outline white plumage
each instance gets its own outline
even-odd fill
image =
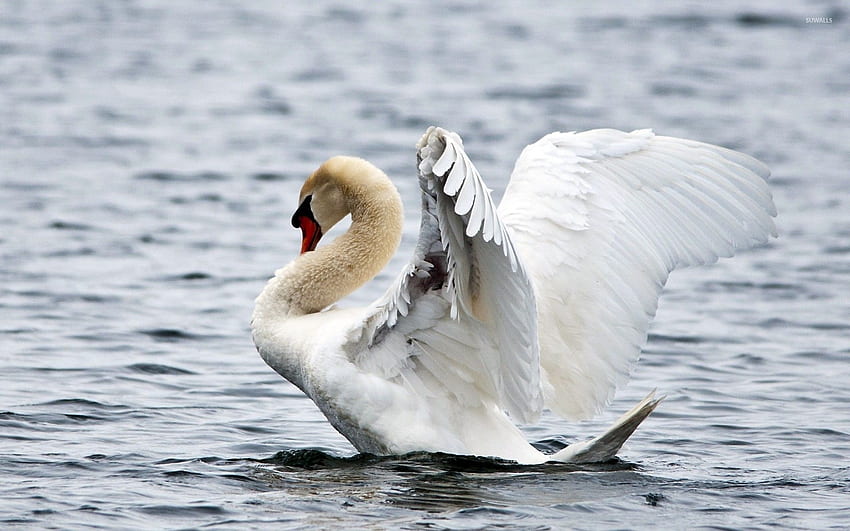
[[[772,217],[777,214],[765,181],[770,171],[755,159],[724,148],[682,139],[657,136],[647,129],[630,133],[606,129],[580,133],[552,133],[526,148],[519,157],[499,209],[537,289],[539,336],[547,407],[568,418],[590,417],[611,399],[615,388],[625,382],[645,340],[649,323],[655,313],[660,292],[670,272],[677,267],[710,263],[721,257],[766,241],[769,235],[776,235]]]
[[[390,454],[421,450],[496,456],[529,463],[551,459],[575,462],[610,458],[658,402],[651,395],[602,435],[546,457],[527,443],[512,421],[534,422],[544,406],[567,418],[587,418],[608,402],[637,358],[667,275],[676,267],[706,263],[764,241],[775,231],[772,218],[776,213],[766,184],[767,168],[746,155],[703,143],[657,136],[647,129],[628,133],[612,130],[549,134],[522,152],[498,210],[457,134],[431,127],[417,145],[422,206],[420,237],[411,260],[384,296],[368,308],[307,313],[293,304],[297,276],[309,275],[324,252],[331,261],[362,246],[336,242],[303,256],[278,272],[258,299],[253,321],[254,341],[266,362],[312,397],[331,423],[361,451]],[[358,216],[349,232],[361,234],[361,227],[368,223]],[[386,177],[374,168],[376,183]],[[313,205],[322,199],[313,191]]]

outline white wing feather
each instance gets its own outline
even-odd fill
[[[518,252],[533,281],[537,297],[540,350],[546,406],[564,416],[577,419],[591,416],[610,400],[616,387],[625,382],[645,340],[649,323],[655,312],[660,292],[670,272],[677,267],[709,263],[764,241],[776,233],[772,218],[777,214],[765,181],[770,171],[754,158],[720,147],[681,139],[657,136],[647,129],[629,133],[613,130],[595,130],[582,133],[552,133],[526,148],[518,159],[499,209],[500,218],[509,228]]]
[[[519,422],[535,421],[543,405],[536,323],[536,309],[531,282],[517,256],[504,224],[500,221],[489,191],[463,149],[462,140],[455,134],[432,126],[418,143],[419,176],[422,199],[422,215],[419,239],[412,259],[395,283],[377,303],[364,328],[364,335],[353,340],[352,349],[361,368],[411,388],[422,396],[452,396],[457,403],[471,407],[495,403]]]

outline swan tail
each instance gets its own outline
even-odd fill
[[[639,403],[629,411],[623,415],[609,428],[601,435],[589,440],[573,443],[550,457],[550,460],[569,463],[590,463],[606,461],[612,459],[635,430],[654,410],[665,397],[655,398],[655,389]]]

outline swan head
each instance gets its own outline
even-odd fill
[[[302,239],[301,254],[314,250],[322,236],[341,220],[351,212],[339,182],[339,176],[346,172],[347,160],[352,157],[334,157],[323,164],[309,176],[302,187],[299,198],[299,206],[292,217],[292,225],[302,230]]]
[[[354,157],[336,156],[326,161],[308,177],[301,188],[298,207],[292,217],[292,225],[302,230],[302,239],[301,254],[314,250],[324,234],[350,213],[354,219],[359,207],[370,195],[389,185],[396,196],[397,194],[384,173],[366,160]]]

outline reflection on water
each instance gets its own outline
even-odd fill
[[[606,488],[615,496],[621,492],[622,485],[638,483],[642,477],[636,465],[616,459],[606,463],[579,465],[556,463],[527,466],[492,458],[426,453],[415,453],[402,456],[381,457],[362,454],[346,458],[335,457],[318,450],[288,450],[261,461],[265,465],[258,472],[258,479],[269,484],[273,490],[284,490],[288,496],[309,500],[318,489],[330,496],[351,497],[410,510],[443,513],[483,507],[509,509],[521,494],[524,506],[541,506],[560,503],[572,504],[599,500],[606,497]],[[587,481],[589,477],[607,479],[602,481]]]

